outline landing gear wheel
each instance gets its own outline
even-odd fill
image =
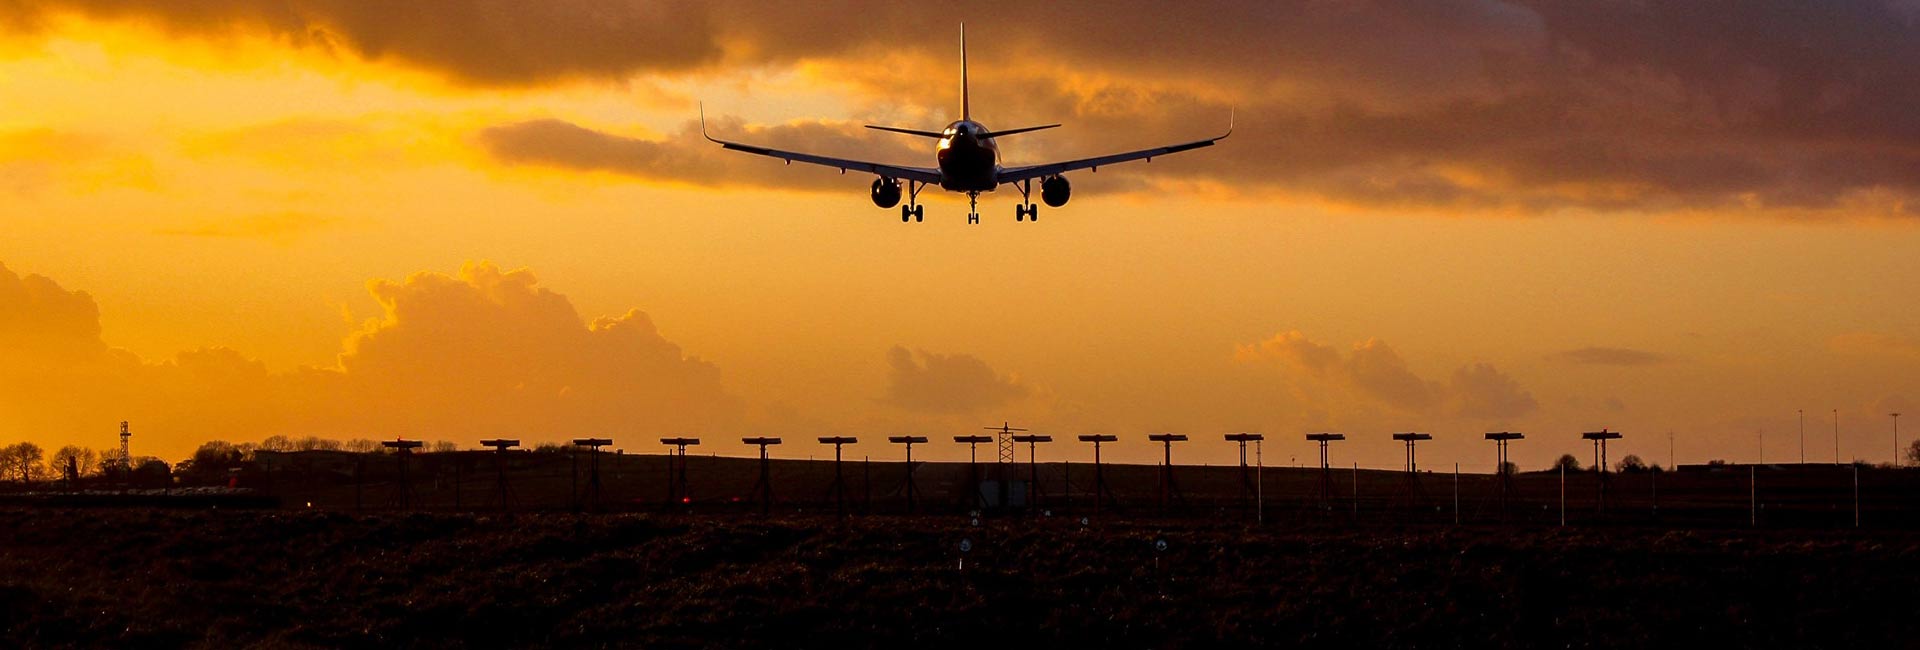
[[[1024,221],[1030,219],[1037,222],[1037,206],[1030,203],[1025,203],[1016,206],[1016,221]]]
[[[903,223],[911,221],[916,222],[923,221],[924,213],[924,206],[916,205],[901,205],[901,219]]]

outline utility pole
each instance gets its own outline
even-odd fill
[[[1890,413],[1892,418],[1893,426],[1894,459],[1893,463],[1896,468],[1901,467],[1901,455],[1899,443],[1898,418],[1901,414],[1897,412]]]
[[[1797,410],[1799,422],[1800,454],[1800,463],[1804,465],[1806,461],[1805,436],[1805,432],[1804,409]]]

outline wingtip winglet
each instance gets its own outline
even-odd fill
[[[698,104],[699,108],[699,119],[703,137],[711,142],[720,143],[720,141],[712,137],[708,131],[704,113],[704,103],[703,101]]]
[[[1236,108],[1230,106],[1228,127],[1225,133],[1224,133],[1217,139],[1225,139],[1233,133],[1234,129]]]

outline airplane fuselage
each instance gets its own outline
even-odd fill
[[[999,153],[996,144],[984,126],[970,120],[961,120],[952,123],[943,130],[936,151],[943,189],[960,192],[992,192],[998,184]]]

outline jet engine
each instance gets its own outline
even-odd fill
[[[874,204],[882,209],[891,208],[897,205],[902,197],[901,185],[894,179],[882,177],[874,181],[871,188],[871,198]]]
[[[1044,179],[1041,187],[1043,200],[1048,206],[1056,208],[1064,206],[1069,200],[1071,193],[1070,183],[1062,176],[1056,175]]]

